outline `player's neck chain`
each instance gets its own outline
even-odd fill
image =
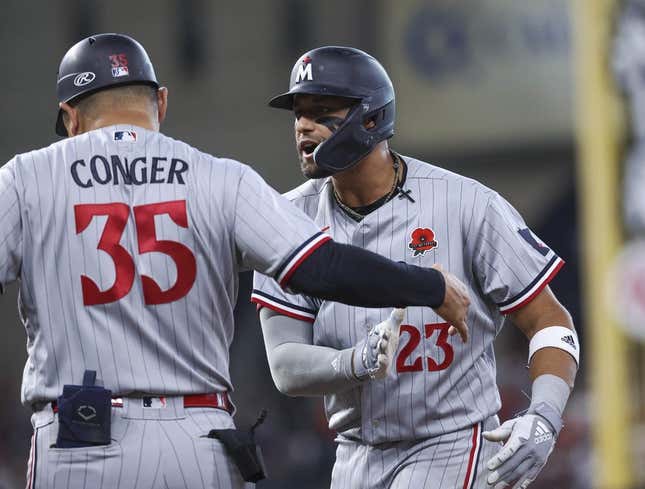
[[[355,221],[360,222],[365,216],[393,198],[401,188],[401,178],[404,174],[404,164],[398,155],[391,151],[390,151],[393,161],[394,176],[392,186],[388,193],[367,206],[352,207],[343,203],[335,188],[332,185],[334,199],[340,208]]]

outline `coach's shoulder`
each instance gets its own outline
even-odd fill
[[[4,166],[11,164],[15,166],[20,167],[26,164],[35,165],[39,162],[50,162],[54,159],[52,156],[62,151],[66,140],[59,140],[47,146],[17,154]]]
[[[223,173],[234,175],[240,178],[249,166],[239,161],[229,157],[219,155],[215,155],[196,148],[182,141],[172,140],[175,145],[173,153],[185,156],[186,160],[195,170],[206,178],[206,174],[213,178],[219,179]]]

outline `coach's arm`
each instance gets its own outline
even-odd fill
[[[469,294],[467,288],[454,274],[444,270],[437,263],[430,268],[421,267],[402,262],[395,262],[380,255],[358,247],[339,243],[329,240],[313,252],[295,271],[291,277],[287,286],[293,291],[321,299],[357,306],[377,308],[388,307],[429,306],[450,325],[449,334],[458,333],[464,342],[468,340],[467,312],[470,302]]]

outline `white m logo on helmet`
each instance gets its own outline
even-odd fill
[[[312,81],[313,79],[312,71],[312,67],[311,63],[306,63],[298,66],[298,71],[296,77],[295,83],[299,83],[304,80]]]

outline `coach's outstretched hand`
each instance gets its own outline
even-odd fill
[[[449,323],[450,327],[448,331],[451,336],[458,332],[464,344],[468,339],[468,327],[466,321],[467,312],[470,304],[470,298],[466,286],[454,275],[449,272],[444,271],[439,263],[431,266],[443,274],[445,281],[445,297],[443,303],[438,307],[434,309],[436,313]]]
[[[353,359],[353,365],[354,375],[361,380],[366,378],[381,379],[387,376],[388,367],[392,364],[394,356],[397,350],[398,346],[400,331],[400,326],[405,314],[405,309],[394,309],[388,318],[374,326],[368,333],[367,337],[359,342],[355,347]]]

